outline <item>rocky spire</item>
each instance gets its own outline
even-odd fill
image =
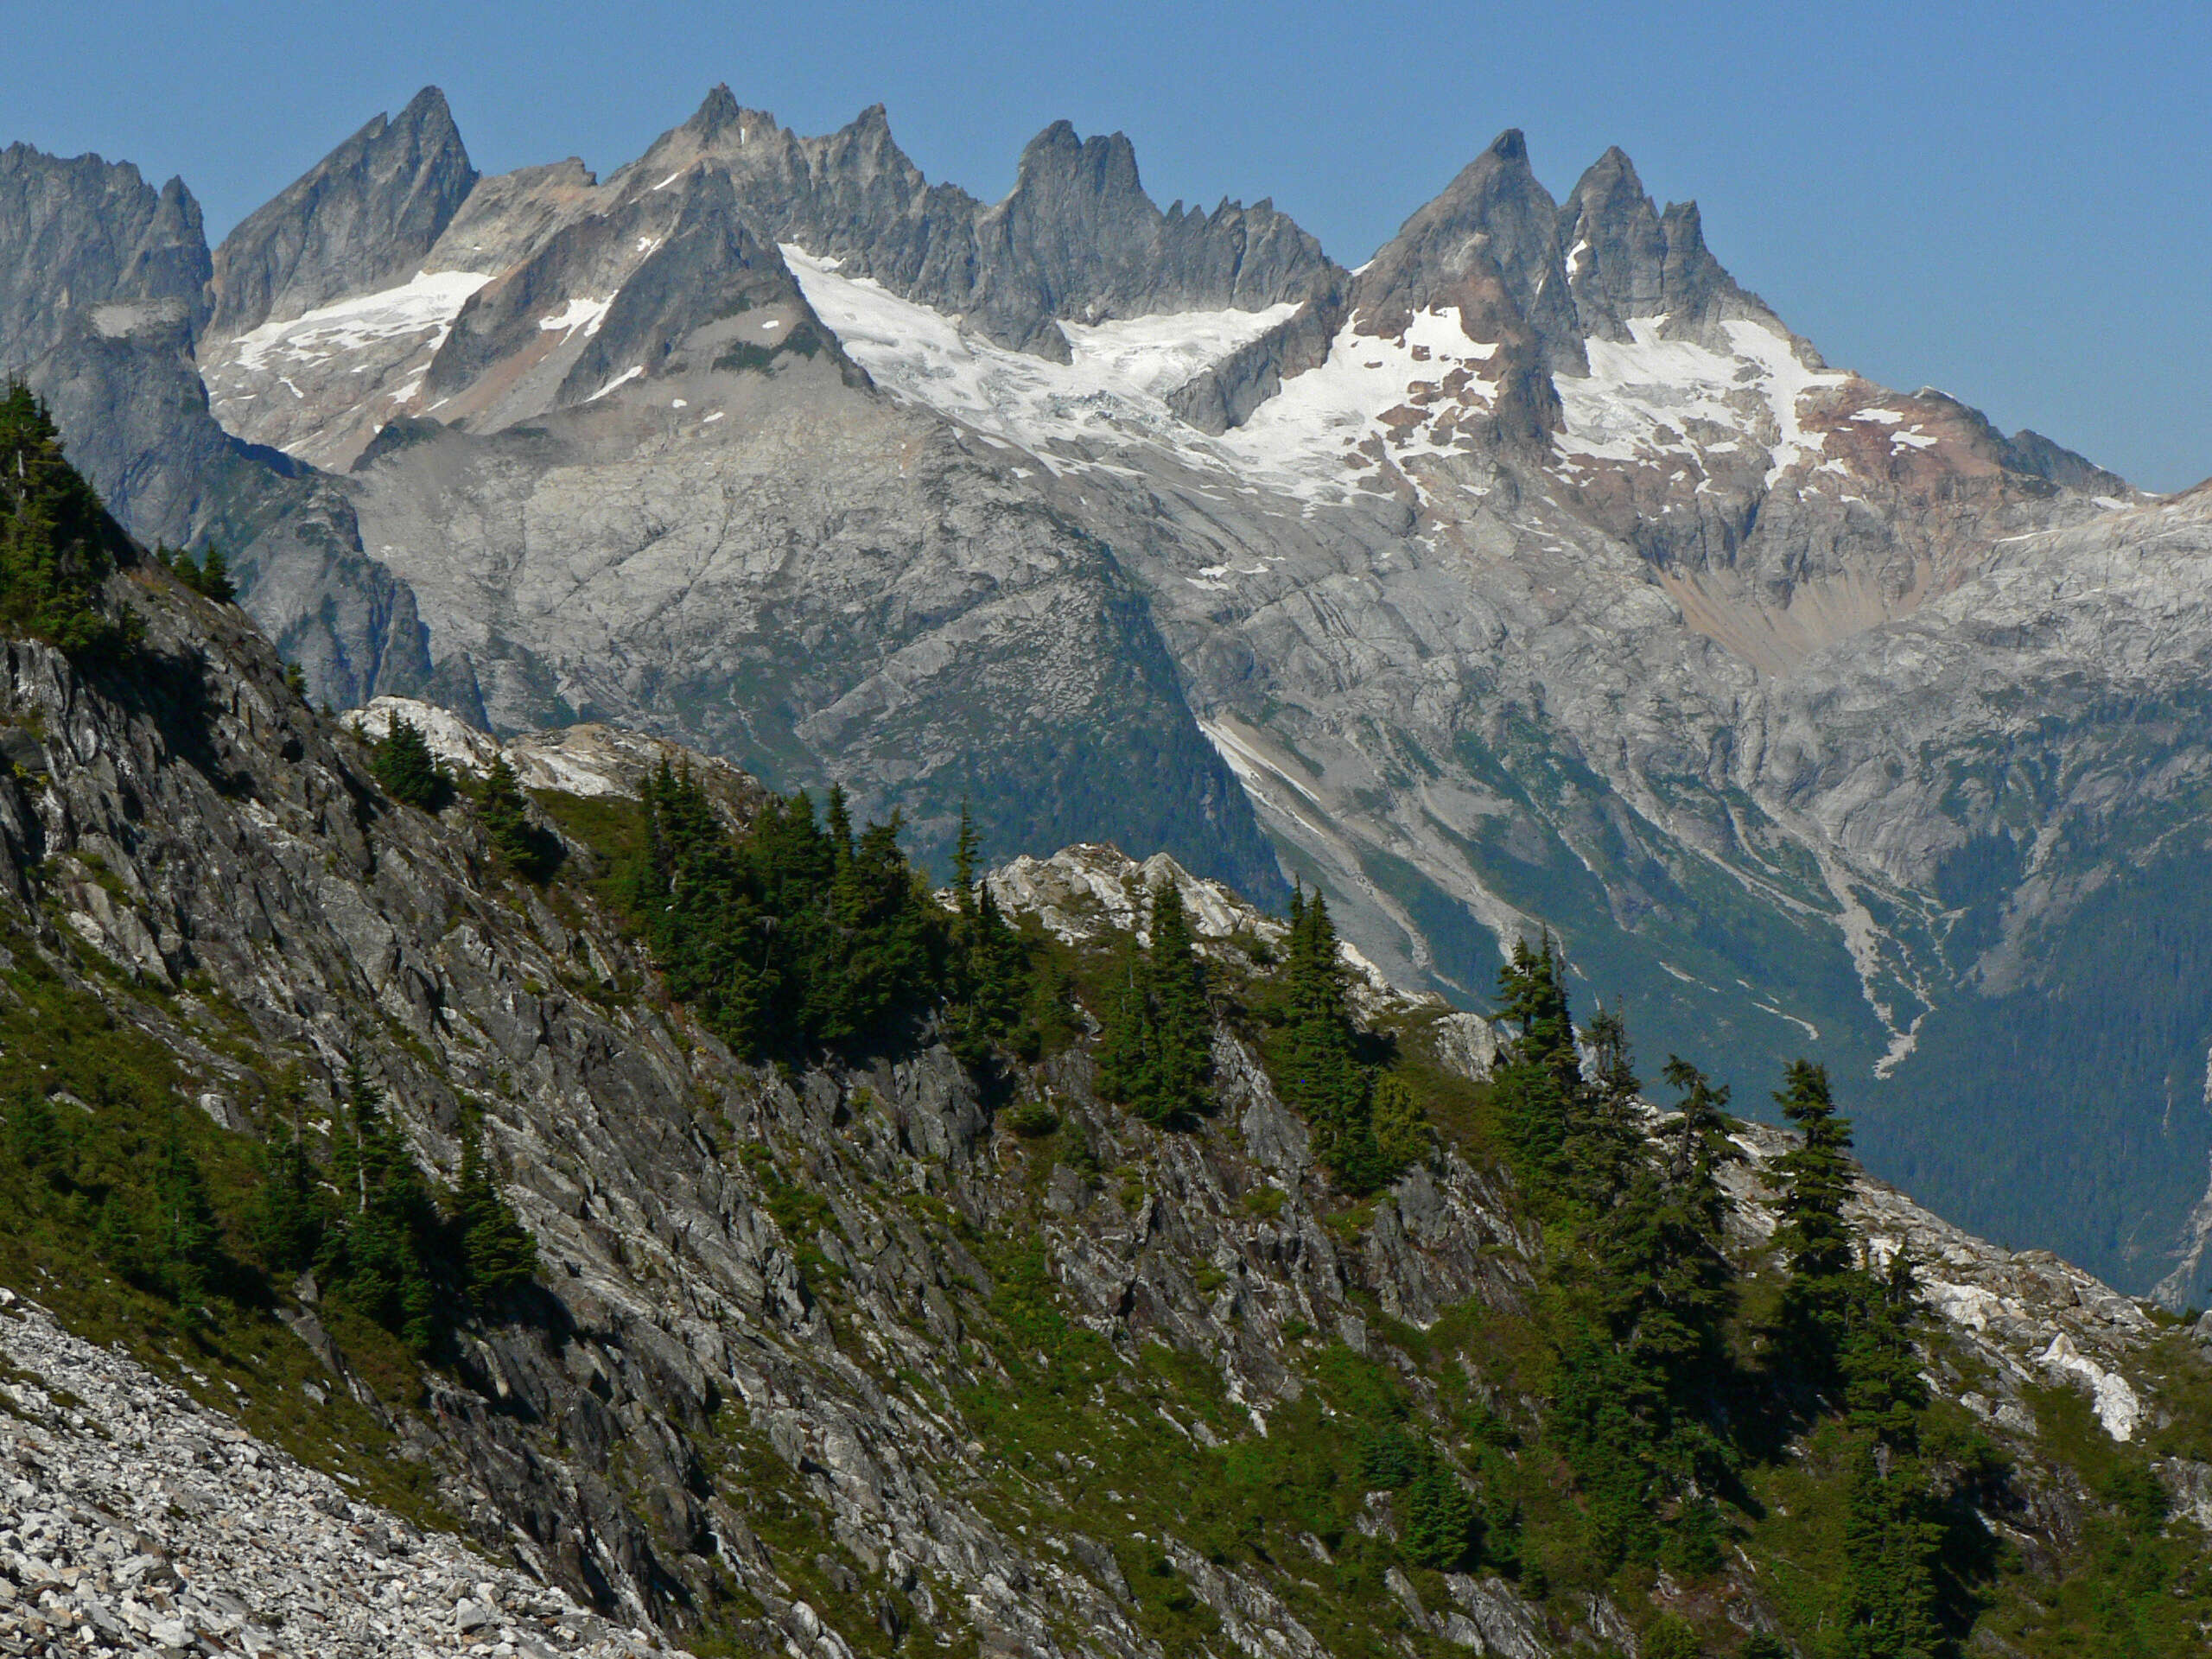
[[[214,253],[215,334],[227,336],[244,332],[269,319],[296,316],[346,294],[375,291],[410,277],[478,180],[442,92],[424,87],[394,119],[378,115],[283,193],[241,223]]]
[[[1510,128],[1467,165],[1439,195],[1414,213],[1362,274],[1353,300],[1363,329],[1392,333],[1413,313],[1459,305],[1475,338],[1502,341],[1523,330],[1532,337],[1545,367],[1581,373],[1585,362],[1560,255],[1558,208],[1529,166],[1523,134]]]
[[[1694,337],[1713,322],[1732,316],[1771,318],[1764,305],[1738,287],[1706,246],[1696,203],[1670,204],[1661,215],[1625,153],[1613,146],[1586,171],[1560,210],[1557,240],[1567,249],[1566,265],[1579,327],[1588,336],[1625,340],[1629,320],[1666,316],[1668,334]]]

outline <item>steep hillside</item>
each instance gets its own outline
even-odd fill
[[[842,779],[867,811],[900,808],[940,872],[965,798],[995,857],[1090,838],[1160,849],[1272,902],[1290,874],[1327,892],[1349,936],[1397,979],[1479,1005],[1504,944],[1554,929],[1579,987],[1625,998],[1654,1048],[1713,1052],[1745,1101],[1802,1047],[1834,1065],[1876,1166],[2009,1243],[2050,1245],[2178,1307],[2205,1291],[2199,1214],[2212,1164],[2196,871],[2202,610],[2201,502],[2154,500],[2031,431],[2007,435],[1946,393],[1891,391],[1829,365],[1719,263],[1693,204],[1658,205],[1618,149],[1555,199],[1515,131],[1501,135],[1354,273],[1268,206],[1161,210],[1146,196],[1127,140],[1041,133],[999,204],[923,178],[873,110],[836,135],[801,137],[717,88],[692,118],[602,181],[573,161],[480,179],[435,92],[357,134],[216,251],[192,349],[228,431],[289,454],[319,506],[240,522],[246,603],[334,702],[418,690],[494,730],[613,719],[729,757],[779,788]]]
[[[1338,954],[1315,906],[1288,925],[1174,866],[1092,846],[1011,864],[964,900],[900,880],[885,835],[793,810],[733,772],[638,736],[582,727],[499,748],[422,705],[381,703],[356,728],[311,712],[246,617],[127,553],[105,597],[120,622],[94,655],[12,638],[0,698],[0,1199],[10,1523],[0,1535],[1,1618],[28,1639],[331,1646],[385,1635],[613,1652],[663,1632],[696,1652],[1091,1654],[1808,1653],[1897,1589],[1946,1645],[1974,1630],[2030,1654],[2127,1639],[2149,1654],[2190,1651],[2207,1627],[2208,1365],[2190,1333],[2050,1257],[1999,1251],[1848,1175],[1823,1213],[1775,1132],[1649,1112],[1541,1008],[1503,1033]],[[1611,1245],[1579,1184],[1609,1169],[1630,1216],[1655,1192],[1700,1193],[1678,1264],[1704,1285],[1695,1434],[1624,1393],[1620,1440],[1661,1454],[1629,1490],[1578,1434],[1592,1363],[1625,1380],[1691,1374],[1628,1324],[1605,1360],[1579,1334],[1655,1290]],[[1885,1306],[1886,1370],[1846,1353],[1847,1401],[1791,1320],[1821,1319],[1819,1286]],[[919,994],[808,1052],[747,1013],[786,996],[805,1021],[894,982]],[[1848,1255],[1816,1270],[1799,1234],[1826,1212]],[[142,1440],[164,1499],[121,1479],[115,1448]],[[272,1503],[322,1516],[280,1546],[257,1535]],[[416,719],[461,775],[401,763]],[[1918,1319],[1886,1263],[1910,1261],[1932,1318]],[[499,1562],[473,1585],[448,1528]],[[312,1583],[292,1565],[301,1548],[342,1552]],[[86,1338],[134,1357],[96,1372]]]

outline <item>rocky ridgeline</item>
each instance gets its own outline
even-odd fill
[[[490,1560],[451,1535],[425,1532],[350,1495],[331,1477],[305,1468],[120,1354],[70,1336],[39,1306],[0,1290],[0,1653],[175,1656],[226,1653],[347,1659],[461,1654],[615,1659],[671,1651],[655,1633],[612,1625],[558,1589]]]

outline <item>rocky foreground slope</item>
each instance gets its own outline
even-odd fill
[[[601,884],[625,795],[660,753],[651,741],[583,728],[512,746],[568,855],[547,887],[508,874],[464,799],[435,814],[396,804],[369,779],[360,738],[300,701],[252,626],[144,563],[112,584],[145,626],[129,662],[86,669],[35,642],[5,647],[0,1066],[13,1126],[36,1096],[95,1136],[137,1135],[149,1164],[192,1149],[245,1277],[195,1312],[124,1281],[113,1236],[59,1199],[12,1127],[3,1179],[25,1227],[0,1239],[10,1306],[4,1629],[26,1652],[107,1646],[296,1652],[378,1634],[436,1651],[672,1640],[702,1651],[1129,1656],[1631,1652],[1689,1630],[1713,1652],[1769,1631],[1806,1653],[1820,1605],[1802,1573],[1833,1540],[1783,1465],[1758,1478],[1775,1520],[1708,1570],[1592,1580],[1540,1514],[1490,1514],[1484,1547],[1443,1572],[1406,1554],[1407,1494],[1360,1460],[1371,1436],[1415,1433],[1478,1492],[1549,1490],[1529,1337],[1542,1245],[1481,1126],[1488,1027],[1363,972],[1363,1018],[1396,1036],[1440,1136],[1433,1155],[1366,1199],[1340,1191],[1274,1088],[1260,1031],[1224,1001],[1213,1035],[1216,1109],[1190,1130],[1160,1130],[1100,1099],[1088,1036],[986,1084],[929,1036],[880,1057],[784,1070],[741,1064],[666,992]],[[2173,1515],[2129,1547],[2181,1563],[2142,1618],[2202,1619],[2205,1363],[2173,1322],[2049,1257],[1994,1249],[1870,1184],[1859,1202],[1874,1249],[1909,1248],[1942,1316],[1924,1356],[1947,1411],[1992,1448],[1971,1535],[1991,1540],[1974,1602],[1996,1651],[2039,1651],[2080,1626],[2072,1598],[2147,1490]],[[263,1141],[293,1120],[326,1151],[342,1122],[334,1093],[355,1060],[383,1090],[419,1165],[453,1181],[471,1118],[539,1254],[528,1294],[456,1320],[448,1348],[423,1357],[308,1278],[254,1288],[246,1211]],[[1281,925],[1173,865],[1084,847],[993,877],[1009,908],[1039,917],[1090,998],[1148,880],[1177,879],[1224,988],[1265,972]],[[270,1505],[321,1500],[304,1539],[257,1542]],[[143,1437],[144,1469],[194,1463],[156,1503],[118,1458]],[[1754,1257],[1770,1219],[1748,1181],[1738,1246]],[[726,774],[722,807],[741,819],[760,798]],[[430,1533],[449,1528],[485,1556],[480,1572]],[[482,739],[449,730],[456,760],[483,762]],[[48,1320],[130,1351],[110,1361]],[[334,1555],[304,1586],[301,1547]]]

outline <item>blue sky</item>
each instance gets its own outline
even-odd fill
[[[1954,3],[1806,5],[1535,3],[896,4],[691,3],[289,4],[18,2],[0,69],[0,139],[135,161],[156,180],[181,173],[219,234],[378,110],[395,110],[426,82],[445,88],[477,166],[490,172],[574,154],[605,171],[686,116],[715,80],[804,132],[829,130],[877,100],[924,171],[993,199],[1007,187],[1020,144],[1052,118],[1131,135],[1147,186],[1160,201],[1270,196],[1355,264],[1503,126],[1524,128],[1540,176],[1560,194],[1609,143],[1624,146],[1657,198],[1696,198],[1718,256],[1834,362],[1906,390],[1930,383],[1980,406],[2007,429],[2029,424],[2154,488],[2183,487],[2212,472],[2212,6]]]

